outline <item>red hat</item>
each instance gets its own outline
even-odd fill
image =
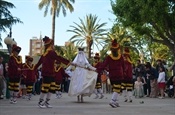
[[[112,41],[111,48],[113,49],[117,49],[121,46],[117,43],[117,40],[115,39],[113,40]]]
[[[43,38],[44,45],[49,45],[53,43],[53,40],[46,36]]]
[[[130,53],[129,48],[127,47],[124,48],[124,53],[122,54],[126,55],[129,55]]]
[[[15,44],[13,44],[12,48],[12,52],[15,51],[19,53],[21,51],[21,47],[20,47]]]
[[[26,61],[33,61],[33,58],[29,56],[27,56],[25,57]]]
[[[99,54],[100,53],[96,53],[94,57],[94,59],[100,59]]]

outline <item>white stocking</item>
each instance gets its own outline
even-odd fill
[[[50,99],[51,99],[51,93],[49,93],[51,92],[47,93],[47,97],[45,98]]]
[[[41,93],[40,95],[40,99],[44,99],[45,95],[45,93]]]
[[[132,91],[128,91],[129,100],[132,100]]]
[[[112,97],[112,101],[118,101],[118,93],[117,92],[113,92]]]

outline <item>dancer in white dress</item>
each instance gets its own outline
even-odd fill
[[[94,71],[97,69],[91,66],[86,58],[85,54],[83,50],[85,49],[83,48],[78,48],[78,50],[79,50],[77,55],[73,61],[73,63],[77,65],[75,69],[72,73],[72,75],[69,88],[68,95],[71,96],[77,96],[77,101],[79,102],[83,102],[83,96],[90,96],[93,92],[94,91],[97,78],[97,73]],[[66,69],[69,70],[73,67],[71,66],[70,66]]]

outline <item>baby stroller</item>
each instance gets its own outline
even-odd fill
[[[166,83],[166,88],[165,92],[168,96],[169,97],[173,97],[174,95],[174,91],[172,79],[173,79],[173,76],[169,78]]]

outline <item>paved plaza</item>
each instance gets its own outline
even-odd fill
[[[110,107],[108,103],[109,103],[111,96],[111,94],[105,94],[105,97],[102,99],[92,99],[96,96],[94,94],[90,97],[85,97],[84,99],[85,103],[77,103],[76,101],[76,97],[70,97],[66,94],[68,93],[63,93],[63,97],[60,99],[55,99],[55,95],[52,95],[52,100],[51,98],[50,104],[54,107],[52,108],[48,108],[42,109],[37,106],[39,95],[33,96],[31,100],[29,102],[28,100],[19,98],[17,104],[11,104],[10,105],[9,100],[6,99],[0,100],[0,115],[175,115],[175,99],[173,98],[168,98],[168,97],[164,99],[152,98],[145,97],[141,99],[133,99],[133,103],[130,103],[124,102],[124,98],[121,96],[119,97],[120,101],[119,100],[120,104],[121,107],[115,108]],[[139,102],[144,101],[143,105]]]

